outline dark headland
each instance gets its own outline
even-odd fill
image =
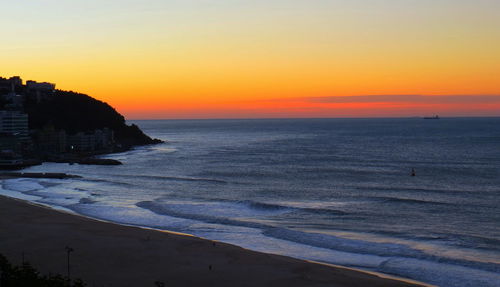
[[[108,165],[121,164],[117,161],[108,159],[100,159],[93,157],[102,154],[126,151],[136,146],[161,143],[161,140],[153,139],[147,135],[136,125],[127,125],[124,117],[108,104],[81,93],[56,89],[55,84],[44,82],[28,81],[24,82],[20,77],[0,78],[0,168],[9,169],[20,168],[46,161],[63,162],[85,164],[101,164]]]

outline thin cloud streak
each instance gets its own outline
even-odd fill
[[[432,104],[477,104],[500,103],[500,95],[361,95],[359,96],[337,96],[315,97],[306,97],[289,99],[289,101],[301,101],[315,103],[409,103]]]

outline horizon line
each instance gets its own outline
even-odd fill
[[[428,116],[394,116],[380,117],[375,116],[371,117],[261,117],[263,118],[254,117],[256,118],[244,117],[212,118],[148,118],[136,118],[130,119],[126,118],[126,121],[144,121],[148,120],[152,121],[173,120],[178,121],[187,120],[185,121],[200,120],[277,120],[312,119],[423,119]],[[500,118],[500,115],[496,115],[494,116],[438,116],[442,119],[447,119],[470,118]],[[429,116],[435,116],[434,114]]]

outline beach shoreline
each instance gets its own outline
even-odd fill
[[[23,257],[43,274],[55,273],[66,274],[67,268],[65,247],[69,246],[75,250],[71,255],[71,278],[82,278],[90,286],[153,286],[156,281],[163,282],[168,286],[362,286],[431,286],[418,282],[360,270],[253,251],[229,244],[209,240],[185,234],[123,225],[58,211],[45,206],[0,195],[0,252],[15,264],[21,263]]]

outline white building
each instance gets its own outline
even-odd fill
[[[53,91],[55,88],[55,84],[46,82],[38,82],[29,80],[29,81],[26,82],[26,87],[30,90],[40,90]]]
[[[0,133],[4,133],[16,136],[22,139],[29,139],[28,115],[19,111],[12,111],[0,110]]]

